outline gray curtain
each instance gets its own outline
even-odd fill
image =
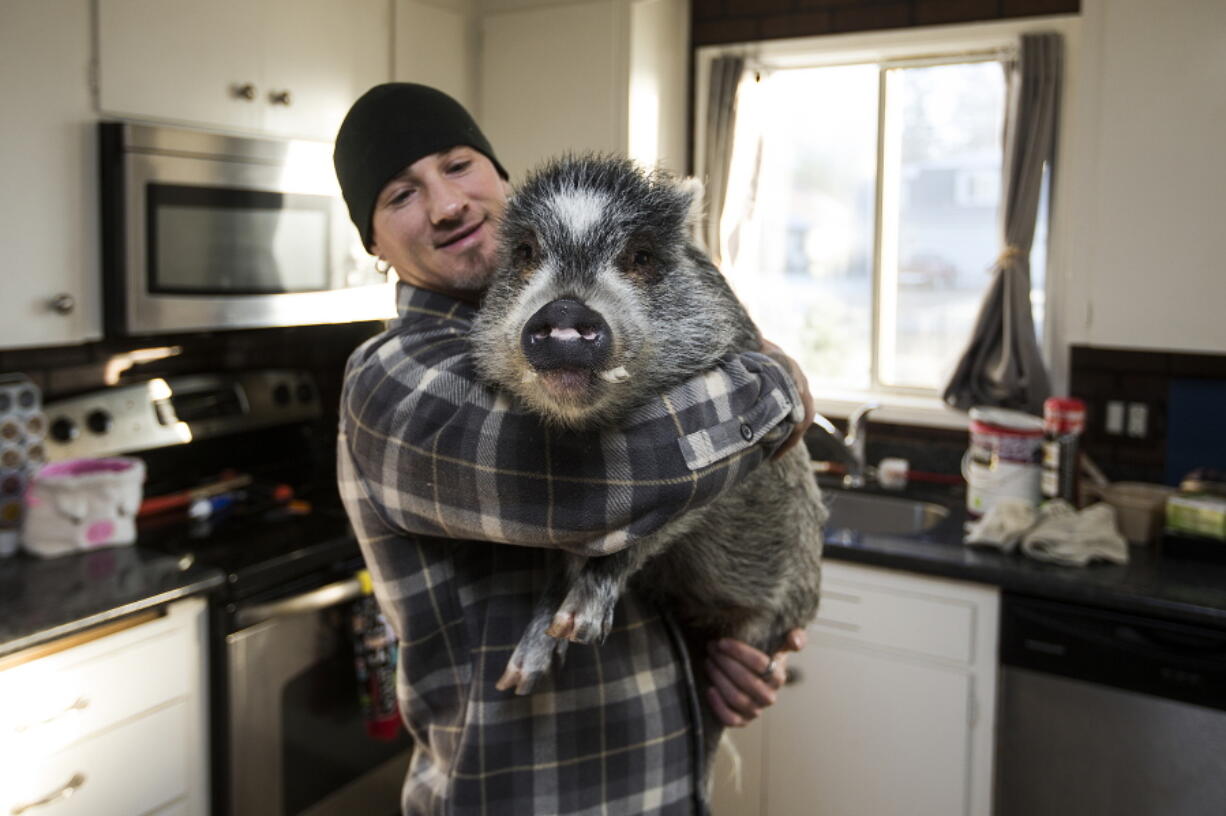
[[[716,59],[711,63],[709,89],[706,112],[706,139],[704,149],[705,188],[707,200],[703,239],[709,254],[716,265],[720,263],[719,226],[727,190],[736,116],[737,90],[744,71],[745,59],[739,56],[724,56]]]
[[[1039,349],[1030,302],[1030,255],[1045,163],[1053,157],[1063,66],[1062,39],[1057,33],[1023,35],[1018,58],[1007,66],[1007,106],[1004,129],[1004,159],[1001,216],[1002,251],[992,267],[993,279],[980,308],[973,334],[942,395],[947,404],[965,411],[974,406],[1000,406],[1041,414],[1043,400],[1050,395],[1049,377]]]

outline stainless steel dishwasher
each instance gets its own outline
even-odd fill
[[[1021,596],[1004,594],[1001,609],[1001,670],[997,743],[996,816],[1202,816],[1226,813],[1226,630]]]

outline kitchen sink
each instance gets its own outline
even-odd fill
[[[905,498],[839,490],[825,490],[823,493],[831,513],[826,523],[827,530],[846,529],[867,534],[915,535],[930,530],[948,516],[950,509],[937,503]]]

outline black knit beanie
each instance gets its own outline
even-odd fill
[[[341,190],[352,220],[360,233],[365,247],[370,248],[373,236],[372,217],[378,195],[387,182],[418,159],[462,145],[471,147],[488,157],[504,181],[509,176],[497,159],[490,144],[468,112],[455,100],[443,92],[420,84],[393,82],[372,87],[352,105],[338,131],[334,151],[334,165]]]

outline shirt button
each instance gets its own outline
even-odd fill
[[[745,441],[751,441],[753,437],[753,429],[749,424],[745,423],[740,426],[740,431],[741,435]]]

